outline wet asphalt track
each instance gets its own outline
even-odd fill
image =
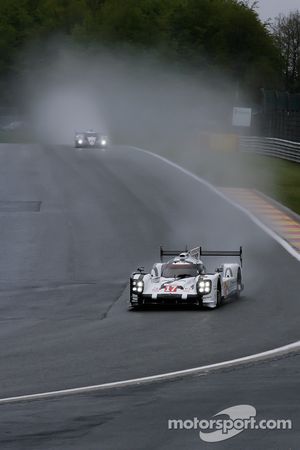
[[[290,343],[299,339],[299,263],[239,211],[200,183],[173,167],[147,154],[125,147],[116,147],[104,153],[98,150],[78,151],[68,147],[46,147],[22,145],[1,145],[0,150],[0,240],[0,312],[1,398],[12,396],[114,381],[189,368],[252,354]],[[79,449],[176,449],[174,437],[160,423],[175,409],[187,417],[201,403],[200,413],[206,417],[234,404],[249,403],[277,417],[296,413],[296,406],[286,399],[300,393],[295,374],[299,367],[299,358],[290,358],[281,362],[212,376],[134,390],[105,395],[81,396],[73,399],[0,406],[0,448]],[[127,275],[140,264],[149,268],[157,258],[159,244],[179,247],[202,245],[214,249],[234,249],[243,244],[245,253],[244,276],[246,290],[241,301],[232,301],[217,311],[176,310],[127,312]],[[251,443],[250,433],[234,438],[235,447],[218,444],[220,448],[255,448],[275,449],[276,436],[265,432],[265,442]],[[197,436],[187,436],[185,431],[180,438],[181,448],[205,448]],[[299,434],[295,431],[281,435],[278,450],[292,448]],[[128,424],[127,407],[134,417]],[[214,268],[216,261],[207,264]],[[153,420],[149,426],[149,413]]]

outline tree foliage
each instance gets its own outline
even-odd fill
[[[277,49],[265,25],[261,23],[255,10],[255,2],[231,0],[50,0],[0,0],[0,72],[3,73],[16,68],[14,62],[16,54],[30,41],[44,42],[54,34],[63,34],[83,43],[117,44],[124,43],[143,49],[155,49],[165,56],[195,65],[199,70],[223,70],[247,85],[254,87],[259,87],[267,83],[276,83],[278,78],[276,72],[278,61]]]
[[[272,26],[273,35],[281,56],[281,68],[283,75],[286,89],[292,91],[296,91],[300,89],[300,10],[297,10],[286,16],[284,15],[279,15]]]

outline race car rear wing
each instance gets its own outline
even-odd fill
[[[239,250],[240,251],[204,251],[201,246],[200,249],[200,257],[203,256],[213,256],[211,257],[223,256],[225,257],[236,256],[240,258],[241,267],[242,266],[243,260],[242,255],[243,257],[243,250],[241,246]]]
[[[167,256],[178,256],[182,253],[187,253],[188,251],[187,247],[183,250],[164,250],[162,246],[160,246],[160,258],[161,262],[163,262],[163,258]]]
[[[187,253],[191,256],[199,257],[201,259],[202,256],[223,257],[232,257],[236,256],[240,258],[240,262],[242,267],[243,258],[242,260],[243,252],[242,247],[237,251],[209,251],[203,250],[201,246],[190,250],[189,251],[187,247],[183,250],[164,250],[162,246],[160,246],[160,258],[161,262],[163,262],[163,258],[167,256],[178,256],[182,253]]]

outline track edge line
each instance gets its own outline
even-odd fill
[[[277,242],[279,244],[293,257],[300,262],[300,254],[286,241],[261,221],[253,214],[245,208],[240,205],[228,197],[219,190],[213,185],[199,176],[182,167],[176,163],[160,155],[153,153],[153,152],[136,147],[129,147],[135,150],[152,156],[163,161],[196,180],[207,187],[230,204],[238,209],[248,216],[250,220],[254,223]]]
[[[257,362],[267,360],[277,356],[281,356],[296,352],[300,350],[300,341],[298,341],[272,350],[223,362],[198,367],[194,368],[156,375],[113,382],[101,384],[55,391],[11,397],[0,399],[0,406],[7,404],[38,400],[45,400],[73,395],[85,394],[119,388],[149,384],[160,381],[165,381],[177,379],[189,376],[204,374],[217,371],[225,368],[229,368],[246,365],[252,362]]]

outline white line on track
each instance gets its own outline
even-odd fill
[[[85,394],[113,389],[116,388],[123,388],[148,384],[155,382],[172,380],[195,375],[204,375],[210,372],[233,367],[247,365],[251,363],[262,361],[295,352],[300,350],[300,341],[268,351],[249,356],[223,362],[190,369],[161,374],[157,375],[114,382],[90,386],[41,393],[5,398],[0,399],[0,406],[4,404],[9,404],[27,401],[41,400],[45,400],[72,395]]]
[[[196,180],[207,187],[219,196],[238,209],[248,216],[251,220],[253,222],[264,231],[271,237],[276,241],[289,253],[296,259],[300,262],[300,254],[286,241],[277,234],[271,229],[264,224],[253,214],[245,208],[235,202],[220,191],[210,183],[202,178],[194,174],[188,170],[184,168],[162,156],[136,147],[129,147],[135,150],[152,156],[157,158],[161,160]]]
[[[195,375],[207,374],[212,371],[217,371],[222,369],[245,365],[256,362],[277,357],[300,350],[300,341],[288,345],[264,352],[236,359],[214,364],[178,371],[151,376],[101,384],[70,389],[60,390],[41,393],[18,396],[5,398],[0,399],[0,405],[37,400],[44,400],[72,395],[85,394],[117,388],[127,387],[153,383],[159,381],[165,381]],[[230,199],[208,182],[171,161],[161,156],[145,150],[134,147],[129,147],[139,151],[148,154],[161,160],[177,169],[203,184],[225,200],[243,212],[257,225],[276,241],[295,258],[300,262],[300,255],[285,241],[279,236],[260,221],[250,212]]]

